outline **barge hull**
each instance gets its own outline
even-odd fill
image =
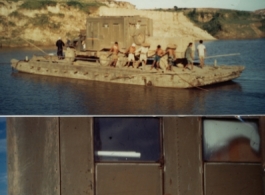
[[[190,88],[203,86],[228,81],[239,77],[244,68],[243,66],[221,66],[215,67],[211,66],[207,66],[202,69],[195,66],[193,71],[189,70],[182,71],[182,68],[173,67],[173,71],[150,71],[150,66],[147,67],[148,70],[143,70],[139,69],[118,67],[115,68],[101,65],[96,62],[71,62],[66,60],[48,61],[24,61],[12,60],[11,65],[16,71],[40,75],[60,77],[104,82],[125,84],[138,85],[162,87],[175,88]]]

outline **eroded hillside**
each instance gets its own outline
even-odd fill
[[[255,12],[245,11],[232,10],[220,9],[201,8],[199,9],[190,9],[184,11],[185,15],[197,26],[205,30],[215,37],[219,39],[241,39],[258,38],[265,37],[265,18],[264,11],[260,10]]]
[[[36,2],[30,1],[10,1],[0,0],[0,42],[1,46],[28,46],[32,43],[39,45],[53,45],[56,40],[60,37],[64,39],[68,38],[73,39],[78,37],[80,30],[85,28],[86,19],[88,16],[113,15],[139,15],[151,18],[153,19],[154,29],[154,36],[161,37],[189,37],[193,39],[204,39],[211,40],[215,38],[205,31],[196,26],[181,12],[150,11],[144,10],[139,10],[135,9],[135,6],[125,2],[105,1],[100,1],[100,3],[90,2],[69,1],[65,2],[47,1]]]

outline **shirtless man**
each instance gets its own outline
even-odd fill
[[[128,53],[128,59],[125,65],[123,66],[128,66],[129,67],[131,60],[133,63],[133,67],[134,69],[135,56],[134,55],[136,50],[135,46],[136,47],[135,43],[133,43],[128,49],[125,53]]]
[[[175,52],[176,48],[176,45],[169,45],[167,48],[166,53],[163,55],[166,55],[167,53],[168,57],[168,67],[166,69],[171,71],[172,69],[172,65],[173,67],[176,56]]]
[[[164,53],[164,51],[162,50],[160,45],[158,45],[156,50],[155,53],[155,58],[150,70],[153,70],[151,69],[155,66],[157,70],[159,70],[157,69],[161,66],[159,66],[160,60]]]
[[[118,42],[115,42],[115,43],[110,50],[111,53],[112,51],[112,60],[108,66],[111,66],[116,67],[116,64],[118,60],[118,56],[119,50]]]

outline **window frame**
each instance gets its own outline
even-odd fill
[[[201,129],[202,129],[201,135],[202,145],[201,143],[202,159],[203,163],[223,164],[225,163],[228,164],[258,164],[262,163],[262,137],[260,123],[260,118],[255,116],[222,116],[218,117],[202,117]],[[259,134],[260,142],[259,149],[260,147],[259,154],[259,161],[255,161],[239,160],[235,161],[237,160],[209,160],[205,159],[205,155],[204,146],[205,142],[204,137],[204,121],[207,120],[214,120],[232,122],[230,121],[235,122],[240,121],[240,119],[244,121],[242,122],[253,122],[257,125],[257,129]]]
[[[93,117],[93,147],[94,163],[95,165],[102,164],[133,164],[142,165],[140,164],[158,165],[158,164],[162,165],[164,161],[164,157],[163,136],[163,119],[160,117],[133,117],[128,116],[130,117]],[[155,161],[156,160],[151,161],[143,160],[98,160],[97,161],[95,151],[96,153],[95,146],[95,137],[94,137],[96,129],[95,128],[95,119],[98,118],[114,118],[118,119],[129,118],[135,118],[133,119],[142,118],[147,118],[145,119],[152,118],[157,118],[159,121],[158,133],[159,147],[159,159]]]

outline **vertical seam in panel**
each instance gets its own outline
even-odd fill
[[[180,167],[179,156],[179,151],[180,153],[179,148],[179,132],[180,130],[178,126],[178,120],[181,120],[176,118],[175,120],[176,122],[176,142],[177,152],[176,156],[177,166],[177,189],[178,195],[180,195],[180,182],[179,184],[180,176],[180,169],[179,165]]]
[[[61,192],[62,194],[61,187],[61,152],[60,137],[60,117],[58,117],[58,135],[59,149],[59,181],[60,189],[59,187],[60,191],[59,194],[62,195]]]
[[[202,194],[204,195],[205,193],[205,188],[204,173],[204,164],[203,151],[204,153],[203,148],[204,143],[203,140],[203,120],[200,116],[199,121],[199,141],[200,145],[199,150],[199,155],[201,163],[200,164],[201,178],[202,184],[201,182],[202,188]]]
[[[92,158],[93,166],[93,188],[92,188],[94,193],[92,194],[95,195],[96,195],[96,169],[94,154],[94,116],[91,121],[90,130],[92,145],[91,143],[92,152],[92,156],[93,160]]]
[[[163,165],[161,169],[162,171],[161,179],[162,181],[161,180],[162,186],[162,194],[166,193],[165,192],[164,186],[165,180],[165,175],[164,177],[165,171],[165,157],[164,142],[164,122],[163,118],[160,118],[160,145],[161,149],[160,149],[162,154],[163,160],[163,162],[164,160]]]

